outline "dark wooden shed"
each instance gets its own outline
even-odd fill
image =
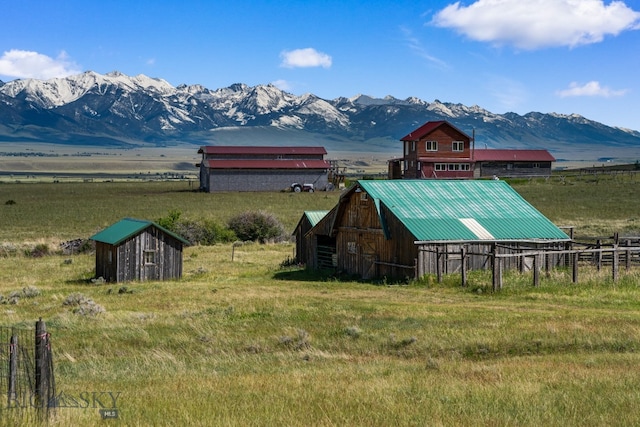
[[[151,221],[125,218],[89,238],[96,242],[96,278],[100,277],[109,282],[121,282],[135,280],[163,280],[176,279],[182,277],[182,253],[184,245],[189,245],[188,241]]]
[[[305,211],[298,223],[293,233],[296,243],[296,262],[300,264],[306,264],[310,253],[305,236],[317,223],[325,217],[328,211],[324,210],[318,211]]]

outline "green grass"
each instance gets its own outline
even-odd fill
[[[0,252],[0,294],[5,296],[31,285],[41,294],[0,306],[0,324],[30,327],[42,316],[52,336],[58,390],[70,395],[96,391],[118,392],[119,421],[101,421],[97,408],[60,408],[48,424],[70,426],[116,423],[123,425],[468,425],[640,425],[640,414],[636,409],[640,392],[640,271],[621,271],[620,281],[612,283],[610,271],[580,267],[580,283],[572,285],[569,271],[556,271],[541,277],[541,286],[534,289],[530,275],[505,272],[503,291],[491,293],[491,277],[485,272],[470,272],[468,288],[459,288],[457,276],[447,276],[441,285],[431,277],[402,286],[340,280],[291,268],[281,269],[279,264],[293,253],[292,243],[264,245],[248,244],[237,247],[231,262],[232,245],[185,248],[183,277],[180,281],[92,285],[94,258],[89,254],[35,258]],[[58,184],[0,185],[0,199],[14,199],[15,205],[1,205],[0,243],[21,245],[26,241],[52,241],[86,236],[124,216],[154,219],[178,208],[187,219],[203,216],[221,221],[240,211],[259,208],[276,214],[291,231],[304,209],[329,209],[337,202],[338,193],[205,194],[186,191],[179,183],[105,184]],[[612,184],[593,202],[595,183],[575,181],[570,192],[559,182],[534,181],[513,184],[530,202],[552,218],[607,234],[613,224],[628,224],[637,215],[639,202],[625,192],[639,183]],[[95,317],[74,314],[63,302],[71,293],[81,293],[106,310]],[[565,205],[568,201],[589,206],[578,219]],[[597,205],[625,201],[630,207],[603,208]]]

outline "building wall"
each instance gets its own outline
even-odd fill
[[[354,192],[345,204],[343,212],[338,221],[338,232],[336,238],[336,245],[338,270],[348,274],[353,274],[366,279],[380,278],[385,277],[391,280],[414,276],[414,268],[416,256],[416,248],[413,244],[414,239],[402,225],[382,206],[382,214],[386,221],[390,234],[389,239],[385,236],[373,201],[363,192],[359,193]]]
[[[155,227],[149,227],[139,234],[128,239],[116,246],[109,245],[101,242],[96,242],[96,277],[101,277],[110,282],[119,282],[137,280],[141,281],[148,280],[165,280],[178,278],[182,277],[182,243],[170,236]],[[154,253],[146,256],[145,252]],[[152,262],[144,262],[149,261],[152,256]]]
[[[226,191],[276,191],[289,190],[292,183],[298,182],[302,184],[307,183],[314,184],[315,189],[321,191],[326,189],[328,182],[327,172],[324,170],[209,170],[207,184],[203,187],[207,192]]]
[[[409,179],[431,178],[438,177],[473,177],[472,164],[469,171],[453,173],[455,171],[436,171],[434,165],[440,159],[455,159],[454,161],[448,160],[448,163],[454,163],[458,158],[460,163],[470,163],[471,159],[471,149],[470,138],[447,124],[443,124],[435,129],[427,135],[421,138],[417,141],[403,141],[404,159],[403,167],[404,173],[404,178]],[[462,151],[453,151],[453,141],[463,141],[463,147]],[[433,151],[427,150],[427,141],[437,141],[437,151]]]
[[[551,162],[477,162],[475,177],[490,177],[495,175],[500,177],[515,176],[551,176],[552,165]]]

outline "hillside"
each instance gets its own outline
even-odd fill
[[[105,74],[87,72],[74,76],[47,80],[25,79],[0,84],[0,141],[25,144],[39,142],[85,146],[132,148],[140,146],[169,146],[186,143],[191,144],[323,145],[330,151],[381,152],[399,151],[399,139],[428,120],[448,120],[470,135],[475,134],[477,146],[493,148],[545,148],[558,158],[597,159],[605,156],[632,158],[640,145],[640,132],[607,126],[578,115],[545,114],[534,112],[523,115],[513,113],[495,114],[476,105],[470,106],[439,101],[427,102],[414,97],[401,100],[390,96],[380,99],[362,95],[326,100],[311,94],[296,96],[269,85],[250,86],[239,84],[213,90],[199,85],[180,85],[176,87],[161,79],[140,75],[132,77],[116,72]]]

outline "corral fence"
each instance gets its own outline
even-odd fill
[[[540,248],[494,243],[484,245],[459,243],[452,252],[447,246],[431,248],[424,246],[419,250],[431,253],[438,282],[442,282],[443,274],[460,274],[462,286],[467,286],[467,271],[479,269],[491,270],[493,291],[497,291],[503,288],[503,271],[516,269],[521,272],[532,271],[533,286],[539,286],[542,270],[548,275],[553,268],[570,268],[572,283],[578,283],[580,266],[595,266],[599,271],[605,268],[611,268],[611,277],[614,282],[618,281],[622,267],[627,271],[640,266],[640,237],[621,237],[617,234],[607,239],[596,239],[592,242],[581,242],[573,241],[563,246]],[[416,275],[421,275],[419,270]]]
[[[43,420],[56,407],[55,398],[56,394],[51,343],[51,335],[47,332],[45,322],[40,319],[35,324],[35,329],[0,326],[0,388],[4,397],[4,402],[0,402],[0,422],[9,420],[17,422],[26,422],[30,420]]]

